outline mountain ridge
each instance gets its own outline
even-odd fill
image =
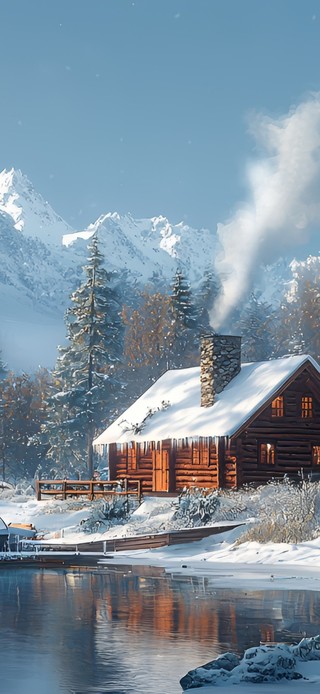
[[[215,236],[208,230],[196,230],[183,223],[171,224],[167,218],[161,215],[147,219],[134,219],[131,214],[122,215],[117,212],[108,212],[101,215],[85,229],[75,230],[60,216],[34,187],[25,174],[12,168],[0,171],[0,288],[2,299],[0,306],[0,344],[10,367],[30,369],[40,364],[49,366],[53,364],[57,344],[63,339],[64,328],[63,315],[68,303],[71,291],[80,283],[82,266],[86,263],[88,242],[93,233],[98,233],[101,249],[105,256],[108,269],[126,272],[127,281],[142,287],[156,274],[166,285],[171,282],[177,267],[181,268],[193,283],[199,283],[203,274],[204,266],[209,266],[214,255],[216,244]],[[48,322],[48,316],[58,328],[56,343],[49,347],[44,327]],[[31,338],[27,340],[28,322],[22,320],[21,311],[35,331],[34,347]],[[26,346],[20,350],[16,347],[22,340]]]
[[[207,229],[195,229],[182,222],[173,224],[163,215],[147,218],[135,219],[131,214],[103,213],[84,229],[74,230],[63,218],[59,216],[20,170],[4,169],[0,174],[0,288],[2,300],[0,304],[0,346],[10,368],[31,370],[40,365],[51,367],[55,361],[57,345],[64,340],[65,331],[63,316],[71,293],[80,282],[87,257],[87,245],[92,235],[97,232],[107,268],[121,273],[121,280],[132,286],[131,293],[156,278],[160,286],[169,286],[178,267],[187,276],[192,286],[197,289],[207,271],[214,273],[214,257],[221,251],[216,234]],[[303,272],[318,272],[320,258],[315,257],[314,262],[294,261],[292,265],[285,259],[280,259],[272,265],[259,268],[256,274],[256,283],[262,299],[272,303],[280,301],[285,285],[294,282],[294,277],[301,267]]]

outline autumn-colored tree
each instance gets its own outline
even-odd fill
[[[130,312],[128,307],[124,307],[123,314],[123,321],[127,328],[125,338],[124,356],[129,367],[152,366],[156,373],[166,368],[172,341],[172,322],[170,314],[170,300],[168,296],[159,292],[151,294],[146,290],[141,293],[141,303],[139,308]]]

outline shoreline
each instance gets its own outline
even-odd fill
[[[205,562],[187,559],[173,558],[170,549],[168,555],[162,550],[148,550],[144,552],[133,550],[126,552],[105,553],[97,552],[75,552],[45,551],[40,552],[12,553],[6,557],[4,552],[0,559],[0,570],[10,568],[68,569],[83,570],[125,570],[134,574],[157,577],[161,576],[181,580],[199,580],[206,581],[211,587],[248,591],[246,592],[288,590],[320,591],[320,567],[298,564],[262,564],[236,563],[216,561]],[[179,549],[187,551],[188,547],[179,545]]]

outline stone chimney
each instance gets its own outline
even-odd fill
[[[215,401],[215,395],[221,392],[236,375],[240,372],[241,364],[241,337],[235,336],[212,334],[204,334],[201,339],[201,352],[200,371],[201,393],[201,407],[209,407],[213,405]]]

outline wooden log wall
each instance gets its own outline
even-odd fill
[[[219,487],[218,474],[218,458],[216,448],[212,439],[203,438],[196,441],[187,438],[174,441],[163,441],[161,445],[163,450],[169,450],[169,492],[179,492],[185,487],[197,487],[215,488]],[[121,479],[129,475],[131,479],[140,479],[142,487],[142,493],[147,493],[153,491],[153,460],[152,453],[157,444],[153,443],[127,444],[120,445],[110,444],[109,457],[110,476],[114,479]]]
[[[201,438],[194,440],[188,438],[177,440],[174,452],[175,466],[175,482],[176,490],[179,491],[186,487],[195,487],[218,488],[218,458],[215,444],[211,438]]]
[[[281,478],[286,474],[292,478],[299,479],[302,468],[307,476],[312,470],[320,473],[320,464],[316,470],[312,463],[312,446],[320,445],[320,391],[317,400],[315,383],[310,390],[306,373],[302,373],[286,390],[283,394],[284,400],[284,417],[272,417],[271,405],[265,409],[249,427],[241,439],[241,451],[239,455],[241,472],[239,482],[240,484],[253,482],[264,483],[271,478]],[[275,464],[266,465],[259,462],[259,447],[262,442],[275,443]],[[309,418],[301,418],[301,396],[310,396],[313,400],[313,416]]]
[[[110,444],[109,455],[109,460],[110,476],[114,479],[121,479],[125,477],[141,481],[141,489],[142,493],[146,493],[152,491],[153,468],[152,467],[152,446],[144,443],[138,444],[124,444],[120,445],[114,444]]]
[[[186,438],[175,441],[163,441],[161,445],[163,450],[169,451],[169,492],[181,491],[185,487],[234,488],[250,482],[265,483],[272,478],[282,478],[285,474],[298,479],[302,467],[306,474],[312,471],[320,473],[320,465],[314,466],[312,460],[312,446],[320,446],[320,377],[312,366],[307,366],[283,392],[284,404],[284,416],[273,416],[271,404],[263,410],[241,436],[227,444],[224,439],[220,439],[217,447],[213,438],[202,438],[195,440]],[[110,476],[114,479],[129,476],[133,479],[141,480],[143,493],[153,491],[153,451],[156,445],[153,441],[149,444],[127,444],[120,446],[113,444],[110,448]],[[260,463],[259,450],[261,442],[275,444],[275,464]],[[301,417],[301,398],[304,396],[312,398],[313,408],[312,417]]]
[[[228,446],[224,446],[224,452],[223,459],[219,467],[220,469],[220,482],[219,487],[226,489],[233,489],[239,487],[239,462],[238,449],[237,442],[229,441],[227,445]]]

